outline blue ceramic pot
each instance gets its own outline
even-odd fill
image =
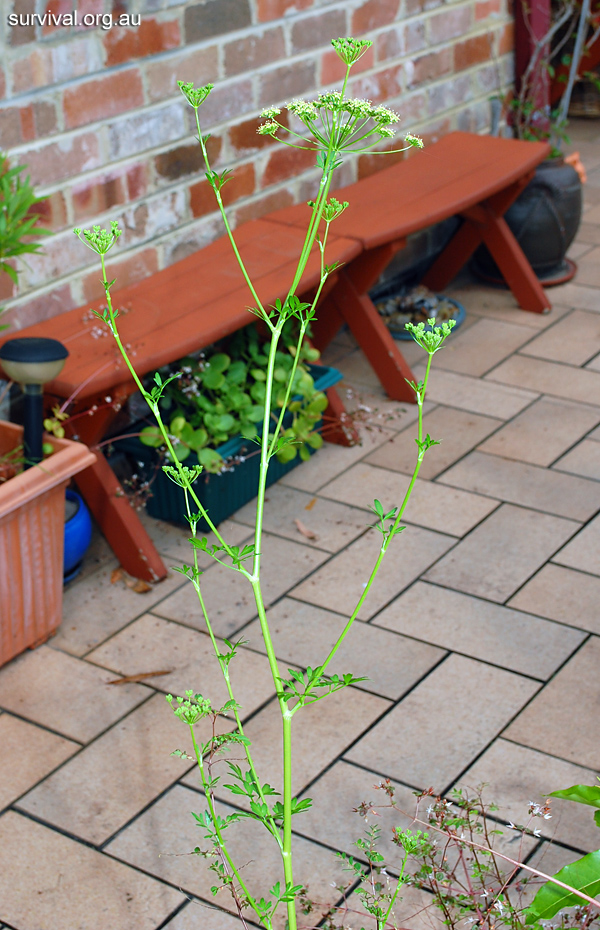
[[[66,489],[66,496],[68,517],[65,521],[64,530],[64,583],[71,581],[80,571],[83,558],[91,542],[92,528],[92,521],[88,510],[81,496],[71,489]]]

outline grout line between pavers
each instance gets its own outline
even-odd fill
[[[19,803],[26,795],[38,787],[49,778],[54,775],[69,763],[80,755],[90,746],[129,716],[139,708],[143,706],[154,697],[156,692],[152,691],[146,698],[134,707],[129,710],[123,715],[115,720],[107,727],[98,733],[86,743],[78,743],[79,747],[75,752],[56,766],[52,771],[47,773],[41,778],[30,786],[20,795],[9,804],[1,813],[3,813]],[[78,742],[57,731],[52,730],[46,726],[42,728],[65,739],[69,739],[73,742]],[[7,711],[25,722],[32,723],[29,719],[13,713],[12,711]],[[37,819],[33,814],[31,819]],[[45,821],[41,820],[39,821],[45,824]],[[92,848],[96,848],[92,843]],[[19,809],[22,813],[26,812]]]
[[[600,423],[600,406],[599,409],[599,423],[592,427],[583,435],[564,450],[553,460],[550,463],[547,467],[549,469],[553,468],[561,458],[573,451],[580,443],[591,438],[590,434],[595,431]],[[599,478],[590,480],[600,480],[600,475]],[[567,473],[570,474],[577,474],[575,473]]]
[[[513,737],[506,735],[500,735],[503,740],[521,748],[528,749],[545,755],[554,760],[561,762],[580,768],[586,769],[594,773],[594,769],[585,763],[572,760],[540,749],[534,746],[531,746],[525,743],[519,742]]]
[[[487,598],[480,594],[475,594],[466,592],[453,588],[442,582],[419,577],[413,584],[413,585],[419,582],[446,590],[461,594],[479,601],[509,610],[518,613],[524,614],[567,629],[593,635],[593,631],[562,621],[539,614],[533,612],[516,606],[509,605],[507,601],[500,603]],[[536,572],[531,576],[517,589],[520,590],[529,583],[541,572],[548,562],[544,562]],[[439,644],[424,640],[421,641],[433,646],[438,646]],[[586,574],[589,578],[589,573],[583,572],[579,573]],[[516,595],[511,594],[510,600]],[[404,637],[410,634],[403,633]],[[594,575],[590,577],[599,577]],[[373,624],[378,626],[380,624]]]

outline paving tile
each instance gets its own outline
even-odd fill
[[[4,712],[0,717],[0,745],[2,749],[0,756],[0,810],[11,803],[68,758],[80,748],[79,744],[63,738],[17,718]]]
[[[408,522],[461,537],[497,507],[497,502],[465,491],[451,491],[443,485],[417,479],[403,518]],[[380,499],[385,509],[401,504],[409,484],[409,478],[400,472],[392,471],[361,462],[351,468],[341,476],[320,490],[320,495],[351,503],[356,507],[369,508],[374,499]]]
[[[190,564],[192,550],[189,541],[191,535],[189,527],[184,527],[150,517],[144,508],[139,515],[142,523],[168,566],[174,565],[178,566],[184,563]],[[220,535],[230,545],[240,545],[249,538],[248,528],[230,520],[225,520],[218,527]],[[199,551],[198,556],[198,566],[204,569],[212,565],[212,559]],[[217,541],[213,533],[205,534],[210,545]]]
[[[357,676],[367,676],[369,680],[361,683],[360,688],[396,700],[445,655],[443,651],[432,646],[409,639],[357,620],[331,663],[330,671],[340,674],[350,672]],[[287,597],[267,612],[276,654],[281,661],[293,663],[304,668],[322,664],[344,628],[347,618]],[[258,619],[244,630],[244,637],[252,648],[265,652]]]
[[[93,844],[103,843],[186,771],[191,764],[169,754],[179,747],[190,753],[191,745],[186,726],[176,719],[163,696],[156,695],[51,775],[19,802],[19,808],[35,816]],[[209,738],[208,721],[198,726],[197,740]]]
[[[418,581],[379,614],[373,623],[402,634],[523,674],[546,680],[581,643],[586,634],[531,615],[457,592]]]
[[[568,539],[576,532],[578,525],[574,522],[507,504],[503,504],[427,573],[426,579],[460,591],[503,603]]]
[[[151,692],[141,684],[127,684],[116,688],[107,684],[113,676],[108,672],[47,646],[43,646],[34,651],[24,654],[0,670],[0,706],[76,741],[85,743],[92,739],[142,702]]]
[[[600,769],[600,745],[597,708],[600,701],[600,680],[598,674],[600,663],[600,637],[591,637],[508,728],[503,734],[506,738],[529,747],[595,770]]]
[[[237,915],[229,914],[207,903],[191,899],[187,905],[165,926],[163,930],[239,930],[241,924]],[[197,867],[202,867],[202,862],[196,862]]]
[[[586,478],[560,473],[534,465],[476,451],[471,453],[451,468],[438,480],[442,483],[502,499],[506,501],[579,521],[589,519],[600,507],[600,484]]]
[[[432,479],[481,442],[502,425],[504,421],[441,405],[423,417],[423,434],[439,440],[440,444],[430,448],[424,458],[419,474],[421,479]],[[417,447],[415,441],[416,429],[414,427],[402,431],[388,440],[365,459],[368,463],[412,475],[415,466]],[[600,423],[600,410],[598,415]]]
[[[600,420],[600,408],[561,400],[549,397],[541,397],[479,446],[480,451],[547,467],[583,436]]]
[[[586,366],[585,365],[586,370],[600,371],[600,353],[589,361]]]
[[[315,456],[292,471],[281,480],[280,484],[310,492],[314,492],[338,475],[342,473],[358,461],[366,457],[371,451],[384,443],[394,435],[393,430],[375,425],[371,430],[363,427],[359,430],[361,445],[346,447],[326,443]],[[404,426],[408,423],[413,423],[416,418],[416,408],[406,406],[406,415],[394,421]]]
[[[600,245],[600,227],[592,223],[582,222],[577,233],[577,241],[587,244]]]
[[[153,930],[186,900],[181,893],[137,871],[14,812],[8,812],[0,820],[0,871],[3,877],[2,917],[19,930],[61,930],[108,930]]]
[[[214,707],[220,707],[230,698],[209,635],[149,614],[135,622],[88,656],[88,660],[113,670],[120,675],[135,675],[145,671],[171,669],[169,674],[147,680],[147,684],[164,692],[181,696],[188,688],[209,697]],[[240,646],[236,660],[231,662],[229,667],[232,686],[237,700],[241,707],[241,716],[246,717],[275,694],[275,687],[266,658]],[[227,651],[226,645],[218,639],[218,647],[223,654]]]
[[[506,385],[519,385],[534,391],[584,403],[594,403],[600,396],[600,373],[522,355],[514,355],[499,366],[485,378],[492,382],[500,382]]]
[[[202,576],[202,592],[215,635],[228,638],[248,621],[257,615],[257,611],[252,587],[246,578],[240,574],[220,565],[215,565]],[[263,537],[262,582],[263,597],[266,606],[270,605],[329,557],[327,553],[265,533]],[[153,612],[168,619],[177,620],[189,626],[204,630],[204,623],[195,588],[187,581],[185,587],[156,607]]]
[[[575,261],[581,258],[591,250],[592,246],[590,243],[586,243],[582,241],[574,241],[567,252],[567,257]]]
[[[595,441],[600,441],[600,427],[598,427],[591,433],[587,436],[587,438]]]
[[[580,286],[590,286],[598,288],[600,285],[600,248],[596,248],[591,251],[582,259],[578,262],[577,281]],[[586,222],[597,222],[597,218],[600,218],[600,208],[596,207],[588,212],[586,216]]]
[[[600,314],[575,309],[569,316],[564,317],[553,326],[547,329],[521,349],[522,354],[577,366],[583,365],[600,351]]]
[[[469,280],[464,283],[453,284],[446,290],[447,294],[462,303],[467,310],[468,316],[483,317],[502,321],[536,330],[541,330],[554,323],[563,314],[567,312],[570,307],[560,306],[558,301],[553,301],[552,309],[547,313],[539,313],[524,311],[516,304],[514,297],[509,289],[493,288]]]
[[[359,859],[363,858],[355,845],[358,838],[363,836],[368,824],[375,824],[382,830],[378,849],[386,858],[386,865],[393,870],[401,864],[402,854],[397,845],[392,842],[392,831],[395,826],[399,831],[411,827],[413,815],[418,807],[412,790],[398,783],[394,783],[394,801],[400,809],[410,813],[406,817],[389,806],[389,801],[385,793],[375,787],[381,780],[381,776],[344,761],[339,761],[325,772],[308,790],[307,795],[313,800],[313,806],[296,819],[293,830],[308,838],[316,840],[333,849],[342,851]],[[378,809],[377,814],[364,816],[357,810],[363,802]],[[322,816],[325,809],[328,816]]]
[[[600,574],[600,515],[586,526],[565,546],[554,556],[553,561],[565,566],[589,572],[596,575]]]
[[[480,376],[494,367],[513,352],[532,339],[532,334],[529,328],[493,319],[481,318],[467,329],[451,335],[440,352],[436,356],[434,365],[439,368],[467,375]]]
[[[594,633],[600,634],[600,613],[598,609],[600,602],[600,578],[557,565],[548,562],[511,600],[509,606],[561,622]]]
[[[122,581],[111,584],[111,574],[118,564],[115,560],[81,582],[74,582],[65,588],[63,603],[63,620],[53,641],[56,647],[73,655],[82,656],[166,597],[186,582],[177,572],[170,572],[167,578],[141,595],[128,588]]]
[[[207,807],[202,795],[178,784],[108,845],[107,850],[112,855],[201,897],[215,905],[230,911],[235,911],[235,903],[226,888],[213,897],[210,888],[217,883],[206,860],[189,854],[194,848],[209,849],[212,844],[204,839],[190,812],[200,812]],[[251,893],[259,897],[266,896],[274,882],[283,879],[280,853],[275,842],[262,825],[250,820],[243,820],[227,828],[228,849],[234,862],[243,869],[243,875]],[[322,905],[335,902],[338,894],[330,882],[343,880],[344,875],[332,852],[300,837],[294,837],[294,881],[308,884],[311,897]],[[181,924],[181,930],[204,930],[212,925],[190,915],[191,922]],[[279,930],[283,930],[287,917],[282,909],[275,917],[274,926]],[[222,818],[233,811],[227,804],[218,804],[218,812]],[[214,922],[214,930],[225,930],[228,925]],[[204,917],[201,908],[188,905],[187,911],[191,909]],[[314,916],[317,924],[322,912],[320,908]],[[174,922],[173,927],[180,930],[180,923]]]
[[[371,530],[290,592],[291,596],[330,610],[350,616],[358,603],[378,555],[381,536]],[[455,542],[454,538],[412,526],[406,529],[393,543],[382,563],[379,573],[359,614],[359,619],[369,619],[413,581],[429,566],[444,554]]]
[[[537,394],[517,387],[501,385],[436,368],[434,362],[428,386],[427,396],[430,401],[443,404],[450,404],[454,407],[476,413],[505,420],[510,419],[536,399]],[[422,378],[425,370],[420,366],[414,373],[417,378]],[[495,377],[497,369],[492,373]]]
[[[554,463],[553,467],[557,470],[574,474],[597,480],[600,480],[600,443],[585,438],[569,452]]]
[[[439,792],[459,778],[462,772],[535,693],[539,686],[531,680],[462,656],[451,655],[346,753],[346,758],[411,786],[423,788],[433,785],[435,791]]]
[[[264,529],[268,532],[297,541],[301,541],[312,548],[322,549],[332,553],[338,551],[363,532],[366,524],[364,512],[353,507],[320,498],[315,498],[312,494],[277,484],[268,489],[264,510]],[[249,504],[236,513],[236,520],[253,527],[255,518],[255,507]],[[315,538],[307,535],[299,529],[296,520],[313,534]]]
[[[586,286],[577,275],[577,283],[571,282],[552,288],[552,299],[557,303],[564,306],[596,312],[600,310],[598,299],[598,288]],[[586,221],[580,229],[581,238],[586,237],[584,241],[600,244],[600,227],[594,226]]]
[[[529,824],[531,829],[538,829],[543,837],[567,844],[586,852],[594,850],[598,847],[598,829],[594,822],[592,809],[562,799],[551,799],[552,818],[548,821],[541,817],[531,818],[527,811],[531,802],[542,803],[551,792],[577,784],[594,785],[596,780],[594,772],[526,747],[499,738],[491,746],[460,779],[460,784],[474,787],[484,783],[490,784],[486,794],[500,807],[497,816],[504,820],[523,825]]]

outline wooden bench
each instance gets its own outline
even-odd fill
[[[367,294],[397,251],[405,246],[409,235],[455,215],[464,218],[462,224],[422,281],[434,291],[443,290],[462,268],[482,242],[486,244],[519,305],[526,310],[540,313],[550,309],[550,301],[502,216],[532,178],[536,167],[550,154],[550,145],[540,142],[527,142],[455,132],[410,157],[337,193],[351,204],[332,227],[337,235],[355,239],[361,246],[361,254],[338,274],[337,281],[323,301],[314,330],[315,346],[324,350],[344,322],[348,324],[390,398],[412,403],[414,396],[405,379],[412,380],[411,372]],[[300,205],[271,214],[268,221],[306,227],[307,207]]]
[[[119,311],[119,332],[138,374],[142,377],[251,323],[254,318],[249,312],[251,297],[226,236],[199,252],[134,285],[112,292],[113,304]],[[123,403],[136,387],[108,329],[92,312],[103,307],[106,301],[98,300],[88,306],[65,313],[19,332],[18,336],[49,336],[63,342],[70,354],[59,377],[45,387],[46,394],[66,400],[77,393],[69,413],[91,412],[75,421],[77,436],[93,447],[105,436],[117,414],[113,405]],[[100,528],[123,567],[134,576],[153,582],[166,576],[166,568],[102,452],[98,450],[95,464],[78,475],[77,483]],[[235,233],[247,268],[266,307],[286,295],[293,277],[304,238],[304,231],[261,220],[250,221]],[[328,260],[350,263],[362,250],[358,242],[334,235],[329,239]],[[299,287],[298,294],[310,296],[320,281],[320,259],[316,252],[311,257]],[[331,416],[344,410],[334,389],[328,390]],[[0,342],[12,337],[6,334]]]
[[[414,397],[404,380],[414,377],[366,293],[395,252],[404,246],[408,235],[455,214],[463,216],[464,223],[425,279],[435,289],[443,287],[468,259],[480,241],[486,242],[521,306],[539,313],[550,304],[502,216],[548,152],[549,146],[454,133],[413,157],[349,187],[342,193],[352,204],[331,228],[326,261],[343,264],[325,285],[314,341],[323,349],[346,320],[391,397],[414,403]],[[200,251],[137,284],[113,292],[114,305],[120,309],[120,333],[138,373],[143,377],[156,369],[225,336],[251,321],[248,311],[250,295],[225,236]],[[101,299],[90,306],[68,312],[22,331],[19,335],[51,336],[63,342],[71,353],[60,377],[46,387],[49,394],[67,400],[77,391],[74,413],[90,408],[92,414],[77,420],[77,433],[91,447],[103,438],[116,415],[112,404],[123,401],[136,388],[106,327],[90,312],[103,306]],[[153,581],[166,577],[166,568],[103,455],[99,451],[95,464],[77,477],[78,484],[99,525],[123,567],[134,576]],[[305,204],[244,224],[236,233],[239,249],[265,306],[288,293],[309,216]],[[298,290],[299,296],[309,296],[319,283],[320,261],[315,250]],[[341,404],[332,393],[333,412],[340,412]]]

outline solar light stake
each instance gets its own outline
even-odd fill
[[[43,385],[57,377],[64,365],[68,352],[62,343],[54,339],[35,337],[23,337],[7,341],[0,349],[0,360],[7,376],[12,380],[21,384],[24,394],[24,431],[23,438],[25,469],[41,461],[43,457]]]

